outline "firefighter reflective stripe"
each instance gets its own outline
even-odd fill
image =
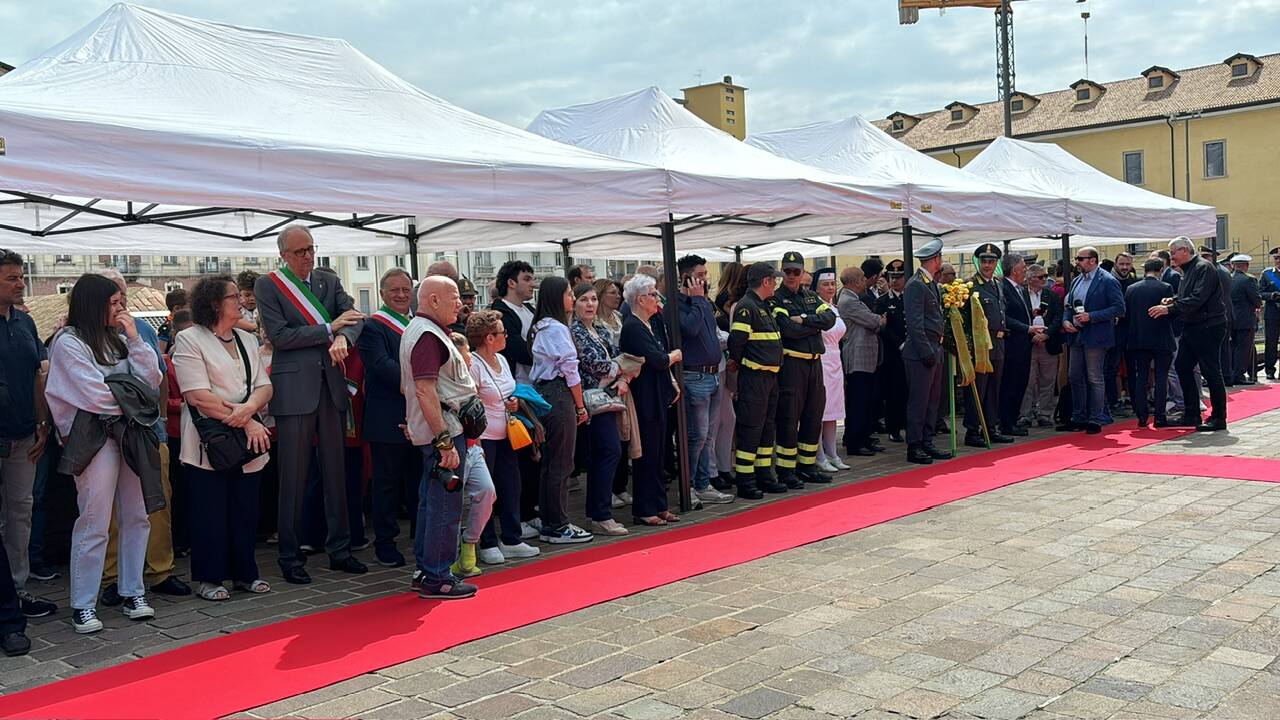
[[[731,326],[730,330],[743,332],[750,333],[752,332],[752,328],[749,323],[739,322],[733,322]]]
[[[781,332],[751,332],[749,335],[749,340],[781,340]]]
[[[735,465],[735,471],[741,473],[753,473],[755,464],[757,460],[756,454],[740,450],[736,450],[735,455],[736,460]]]
[[[809,444],[802,442],[798,442],[798,450],[801,452],[816,453],[820,447],[816,444]]]
[[[786,318],[790,318],[790,313],[786,308],[782,307],[776,307],[772,310],[774,314]]]
[[[780,366],[763,365],[752,360],[744,358],[742,361],[742,366],[750,369],[775,373],[779,372]]]
[[[772,456],[775,449],[771,446],[766,447],[760,447],[757,452],[755,462],[755,467],[761,467],[768,468],[773,464]]]
[[[816,312],[821,313],[825,311],[832,311],[831,306],[824,302],[817,307]]]
[[[797,449],[778,446],[776,450],[778,456],[775,464],[780,468],[787,469],[792,469],[796,467]]]
[[[808,360],[816,360],[821,358],[821,354],[807,353],[784,348],[783,352],[785,356]]]
[[[798,461],[800,465],[805,466],[816,464],[817,460],[818,445],[798,442]]]
[[[774,447],[770,446],[758,448],[757,454],[761,456],[772,456],[774,452]]]

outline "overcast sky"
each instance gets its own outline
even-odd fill
[[[748,88],[748,130],[766,131],[859,114],[875,119],[897,110],[916,112],[936,109],[957,98],[974,104],[995,98],[995,32],[992,11],[968,8],[923,11],[916,26],[899,26],[895,0],[666,0],[149,0],[151,6],[196,17],[298,33],[340,37],[419,87],[471,110],[523,128],[543,108],[591,101],[655,84],[678,98],[680,88],[729,75]],[[1238,51],[1261,55],[1280,50],[1280,0],[1056,0],[1026,0],[1015,3],[1016,88],[1033,93],[1061,89],[1085,75],[1081,10],[1089,8],[1089,78],[1100,81],[1131,77],[1154,63],[1176,69],[1218,62]],[[72,33],[109,7],[100,0],[0,1],[0,60],[17,65]]]

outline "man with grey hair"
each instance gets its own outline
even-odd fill
[[[1007,435],[1026,436],[1029,432],[1020,425],[1022,401],[1029,381],[1034,338],[1045,333],[1044,327],[1033,323],[1029,297],[1024,284],[1026,277],[1026,262],[1019,253],[1011,252],[1002,258],[1002,270],[1004,277],[1002,287],[1006,310],[1007,333],[1005,343],[1005,363],[998,399],[999,425],[1001,432]]]
[[[1147,313],[1153,318],[1167,316],[1184,321],[1174,363],[1184,396],[1185,410],[1183,418],[1172,425],[1194,426],[1200,431],[1226,430],[1226,392],[1221,371],[1221,347],[1225,341],[1226,313],[1223,297],[1223,288],[1213,263],[1198,256],[1194,244],[1184,235],[1170,242],[1169,249],[1172,261],[1183,272],[1176,296],[1171,303],[1152,306]],[[1212,413],[1208,422],[1202,422],[1196,404],[1199,392],[1193,372],[1196,365],[1209,389]]]
[[[360,574],[368,569],[351,555],[344,472],[343,415],[351,408],[342,364],[357,341],[365,322],[336,277],[314,272],[316,249],[310,230],[296,223],[283,228],[276,239],[284,265],[256,280],[255,291],[261,323],[274,349],[271,377],[274,392],[268,409],[277,422],[279,487],[278,553],[284,579],[293,584],[310,584],[297,530],[303,507],[303,492],[315,443],[322,481],[327,531],[325,546],[331,569]]]
[[[456,267],[452,262],[445,260],[441,260],[432,263],[427,267],[426,276],[442,276],[453,280],[455,284],[460,280],[460,274]]]
[[[1060,349],[1049,342],[1058,331],[1062,310],[1061,301],[1056,294],[1046,287],[1048,271],[1043,265],[1035,264],[1026,269],[1026,298],[1031,311],[1031,325],[1043,328],[1043,332],[1032,336],[1031,358],[1027,384],[1019,414],[1027,424],[1035,423],[1039,427],[1053,427],[1054,392],[1058,375]]]

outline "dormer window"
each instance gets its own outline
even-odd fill
[[[919,118],[902,112],[894,112],[887,117],[890,122],[890,131],[896,133],[905,132],[912,128],[919,122]]]
[[[1161,66],[1153,66],[1142,72],[1142,74],[1147,80],[1147,89],[1151,91],[1163,90],[1171,86],[1175,81],[1179,79],[1179,74],[1168,68]]]
[[[1020,99],[1012,99],[1010,105],[1012,112],[1023,112],[1025,104],[1024,100]]]
[[[1153,75],[1148,78],[1148,89],[1160,89],[1164,87],[1164,75]]]
[[[963,109],[958,108],[952,110],[950,115],[952,122],[962,121],[964,118],[964,113]]]
[[[1231,74],[1233,78],[1238,78],[1247,77],[1249,74],[1249,66],[1247,62],[1237,62],[1231,66]]]
[[[1104,87],[1087,79],[1082,79],[1077,81],[1070,86],[1075,92],[1076,104],[1094,102],[1101,98],[1105,91]]]
[[[1252,77],[1263,64],[1261,60],[1255,56],[1244,53],[1238,53],[1222,61],[1230,67],[1230,76],[1232,80],[1237,80]]]
[[[950,104],[945,107],[949,114],[950,122],[955,123],[962,122],[966,122],[975,116],[979,110],[975,107],[959,101]]]
[[[902,131],[905,127],[905,122],[901,119],[896,119],[892,121],[892,129],[895,131]]]
[[[1086,101],[1090,99],[1090,89],[1087,87],[1083,87],[1076,90],[1076,97],[1077,101]]]

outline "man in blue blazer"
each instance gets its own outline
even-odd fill
[[[1105,401],[1104,363],[1106,352],[1116,344],[1116,320],[1125,314],[1125,301],[1119,283],[1110,273],[1099,270],[1099,254],[1095,247],[1083,247],[1076,253],[1076,259],[1079,275],[1072,283],[1064,304],[1062,328],[1069,346],[1069,372],[1072,396],[1072,417],[1066,429],[1084,429],[1091,434],[1100,432],[1101,426],[1112,421]]]
[[[404,434],[406,404],[400,385],[401,378],[399,356],[401,337],[408,324],[413,286],[409,273],[400,268],[390,268],[380,279],[380,293],[383,304],[367,321],[358,340],[358,347],[365,370],[364,386],[365,406],[361,438],[370,444],[372,467],[371,489],[375,555],[379,565],[397,567],[405,565],[405,558],[396,548],[395,540],[399,532],[398,513],[403,492],[410,508],[416,508],[416,490],[421,470],[421,455]]]

